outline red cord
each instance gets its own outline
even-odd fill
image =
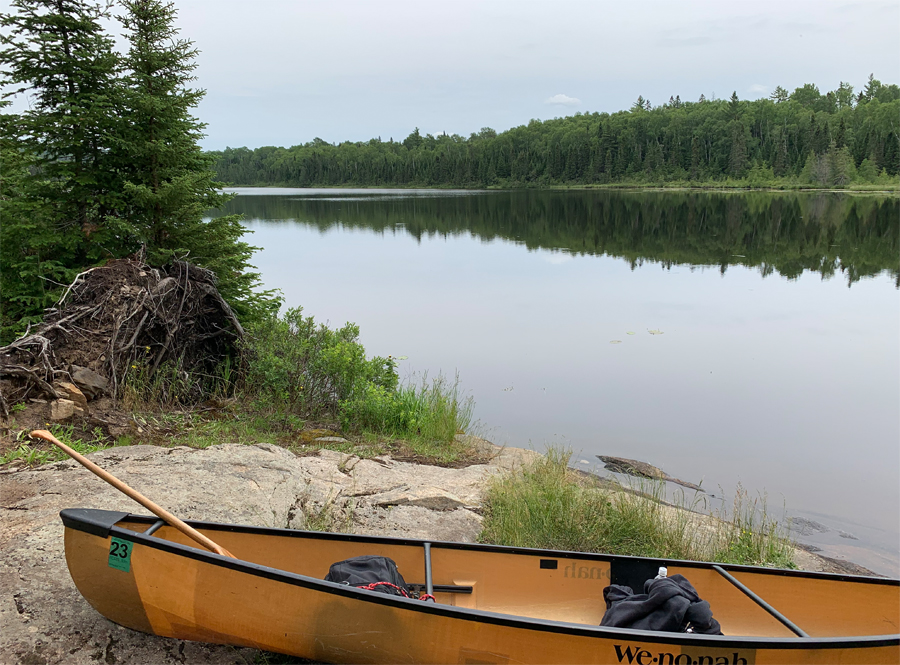
[[[397,590],[403,597],[410,598],[409,594],[402,588],[392,583],[380,581],[357,587],[361,589],[375,591],[377,586],[387,586]],[[420,594],[418,598],[419,600],[426,601],[430,599],[432,602],[436,602],[435,596],[425,593],[427,594]]]
[[[391,583],[381,581],[383,582],[375,582],[364,586],[360,586],[357,588],[368,590],[376,590],[376,587],[381,586],[386,586],[390,587],[399,591],[402,596],[409,598],[409,594],[405,590],[398,586]]]

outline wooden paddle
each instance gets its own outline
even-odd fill
[[[236,558],[234,555],[150,500],[57,439],[47,430],[36,430],[31,432],[30,437],[43,439],[55,445],[83,466],[149,510],[163,520],[193,540],[215,553],[232,558]]]

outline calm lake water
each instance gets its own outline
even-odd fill
[[[539,449],[560,444],[573,450],[576,467],[600,469],[596,454],[616,455],[649,462],[686,481],[701,482],[714,496],[730,495],[739,482],[753,494],[767,493],[770,512],[809,519],[798,539],[882,573],[900,577],[900,291],[900,205],[899,200],[824,194],[609,192],[460,192],[448,191],[240,189],[226,211],[244,213],[251,243],[262,248],[255,260],[267,287],[281,289],[287,304],[332,325],[357,322],[368,354],[406,356],[399,366],[401,377],[458,373],[462,387],[474,398],[482,434],[496,443]]]

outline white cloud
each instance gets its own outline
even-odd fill
[[[581,100],[573,97],[570,97],[564,94],[557,94],[545,100],[545,104],[555,104],[569,106],[581,105]]]
[[[754,84],[749,87],[748,91],[752,93],[761,94],[766,94],[769,90],[767,86],[760,84]]]

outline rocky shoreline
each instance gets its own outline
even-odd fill
[[[520,467],[539,456],[535,451],[498,447],[482,439],[468,438],[485,462],[455,469],[403,462],[384,456],[367,459],[323,449],[305,457],[271,444],[244,445],[224,444],[202,449],[142,445],[111,448],[89,455],[92,460],[182,518],[288,528],[314,527],[360,533],[473,543],[481,529],[482,492],[492,476]],[[32,468],[10,468],[0,471],[0,662],[32,665],[105,663],[254,663],[257,651],[155,637],[122,628],[103,618],[77,592],[65,566],[59,510],[73,507],[88,507],[141,513],[145,510],[71,460]],[[842,572],[825,558],[798,549],[795,561],[801,569]]]

